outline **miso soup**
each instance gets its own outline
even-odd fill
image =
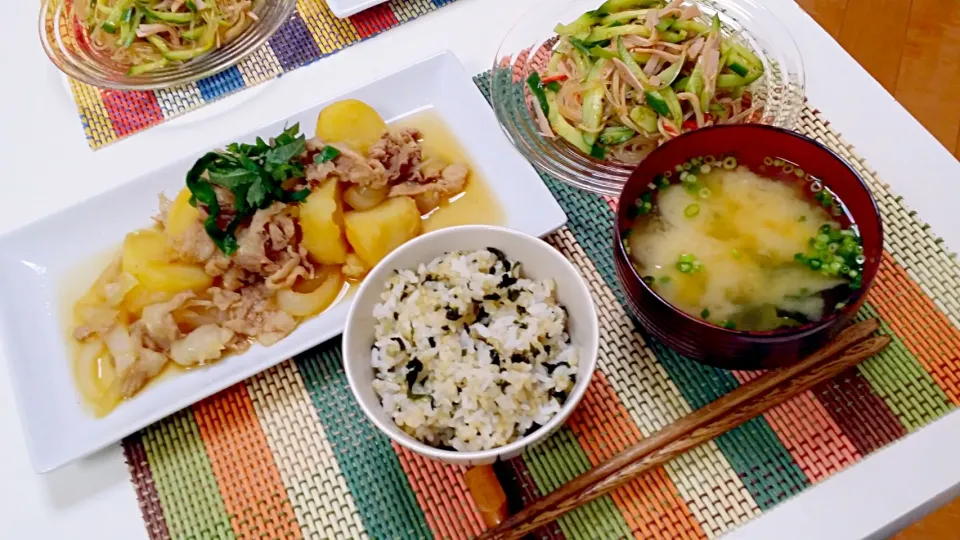
[[[842,307],[855,290],[861,288],[864,258],[861,238],[840,201],[817,180],[783,160],[768,158],[753,170],[737,163],[736,158],[708,156],[691,160],[658,177],[648,193],[632,204],[633,223],[624,234],[624,246],[640,275],[665,300],[686,313],[726,328],[750,331],[768,331],[817,321]]]

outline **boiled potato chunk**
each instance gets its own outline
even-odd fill
[[[318,188],[314,190],[300,206],[300,223],[302,234],[302,243],[312,258],[318,263],[328,265],[344,264],[348,248],[343,231],[343,212],[339,182],[334,178],[325,182]]]
[[[172,253],[169,247],[167,237],[161,232],[150,228],[130,233],[126,237],[123,246],[121,264],[122,272],[127,272],[139,278],[138,272],[147,265],[167,261]]]
[[[202,266],[183,263],[155,263],[144,266],[136,274],[142,286],[151,291],[157,291],[171,293],[183,292],[188,290],[201,291],[210,287],[214,279],[206,273]]]
[[[392,198],[369,210],[347,212],[344,216],[347,238],[356,253],[370,269],[380,260],[397,247],[420,234],[422,228],[421,216],[413,199],[406,197]]]
[[[137,299],[131,304],[139,304],[149,293],[138,291],[141,287],[150,292],[175,293],[190,290],[203,290],[212,285],[212,279],[200,265],[175,262],[171,262],[171,252],[166,235],[160,231],[145,229],[127,235],[123,247],[121,263],[122,271],[131,273],[140,283],[126,294],[130,296],[136,295]]]
[[[346,261],[342,267],[342,272],[345,278],[349,279],[358,280],[362,279],[370,270],[361,258],[354,253],[349,253],[347,256]]]
[[[189,203],[192,194],[188,188],[183,188],[171,204],[168,210],[165,228],[166,233],[171,239],[176,238],[183,234],[186,230],[194,224],[200,221],[200,211]]]
[[[347,144],[356,150],[365,153],[381,136],[386,129],[386,123],[374,109],[362,101],[349,99],[332,104],[321,111],[317,123],[317,136],[326,142],[341,142]]]

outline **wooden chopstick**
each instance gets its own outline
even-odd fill
[[[871,319],[846,328],[831,343],[795,365],[769,372],[682,418],[597,467],[583,474],[482,534],[479,539],[498,539],[519,538],[565,513],[626,483],[641,474],[737,426],[859,363],[886,347],[890,340],[887,336],[865,339],[879,327],[879,321]]]

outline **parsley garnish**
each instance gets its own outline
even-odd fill
[[[198,202],[207,207],[208,216],[204,224],[206,232],[224,254],[231,255],[237,249],[236,230],[242,222],[260,209],[266,208],[276,201],[291,203],[302,202],[310,193],[309,188],[293,190],[284,189],[283,183],[288,180],[305,177],[305,168],[298,158],[306,151],[306,140],[304,135],[299,134],[299,124],[295,124],[269,143],[258,137],[255,144],[235,143],[228,145],[225,151],[210,152],[199,159],[187,174],[186,183],[192,194],[191,204],[196,206]],[[221,210],[213,185],[218,185],[231,191],[235,197],[235,206],[232,218],[223,229],[219,226]],[[315,158],[315,162],[328,161],[340,154],[336,149],[326,146]]]
[[[334,159],[342,153],[335,148],[331,146],[325,146],[322,151],[315,155],[313,161],[318,164],[330,161]]]

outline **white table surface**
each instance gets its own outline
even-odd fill
[[[489,69],[499,41],[532,0],[461,0],[437,12],[272,81],[248,100],[251,89],[214,106],[225,114],[202,113],[150,129],[94,153],[87,145],[75,108],[59,74],[42,52],[37,35],[37,2],[21,0],[7,3],[8,24],[0,35],[0,65],[9,82],[0,85],[0,187],[0,232],[5,232],[126,181],[140,173],[209,144],[269,123],[444,49],[451,48],[471,73]],[[960,164],[828,35],[791,0],[763,0],[791,28],[805,59],[809,98],[897,192],[956,250],[960,245]],[[960,443],[960,415],[954,413],[796,496],[732,534],[737,538],[856,538],[885,535],[960,492],[960,462],[955,455]],[[33,473],[22,437],[6,369],[0,369],[0,521],[4,538],[147,538],[119,444],[92,457],[43,476]],[[244,102],[237,110],[228,110],[236,102]]]

